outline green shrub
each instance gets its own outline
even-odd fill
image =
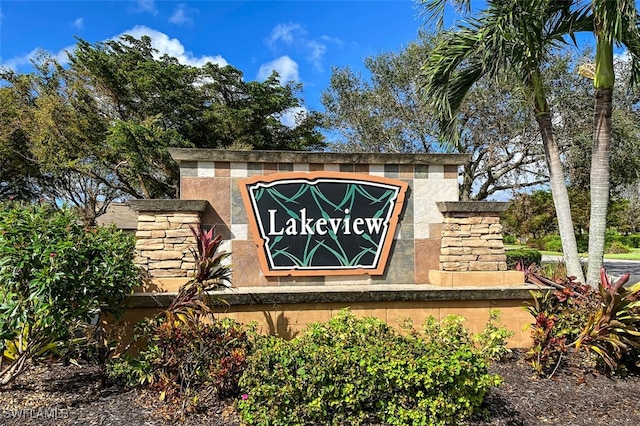
[[[542,259],[541,253],[537,250],[527,249],[518,249],[516,250],[507,250],[505,254],[506,254],[507,264],[508,269],[515,269],[517,264],[520,262],[524,265],[525,268],[532,264],[540,264]]]
[[[612,254],[621,254],[628,253],[632,250],[628,247],[627,247],[620,242],[616,241],[615,241],[611,243],[607,249],[607,253]]]
[[[622,237],[621,241],[625,246],[635,248],[640,248],[640,234],[629,234],[631,235],[626,235]]]
[[[561,239],[559,235],[549,235],[544,238],[544,250],[554,252],[561,252],[563,251]]]
[[[112,227],[85,229],[78,218],[68,208],[58,209],[47,204],[27,205],[8,203],[0,206],[0,345],[5,363],[0,364],[0,385],[10,382],[23,371],[27,361],[51,353],[69,344],[78,328],[95,318],[96,314],[105,313],[118,314],[122,312],[124,299],[139,282],[139,272],[133,261],[135,240]]]
[[[540,250],[545,250],[546,243],[545,243],[544,239],[540,238],[528,238],[525,245],[531,249]]]
[[[577,248],[579,253],[587,253],[588,251],[589,238],[588,234],[576,234],[576,240]]]
[[[508,234],[503,236],[503,243],[506,244],[511,244],[509,245],[517,244],[518,242],[516,235],[510,234]]]
[[[513,352],[507,346],[507,339],[513,336],[515,333],[509,330],[504,327],[500,326],[500,310],[491,309],[489,320],[482,332],[473,336],[473,339],[480,351],[487,359],[494,361],[501,360],[508,356]]]
[[[440,324],[432,318],[426,322],[422,334],[409,329],[407,335],[402,335],[381,321],[373,318],[358,319],[345,309],[327,323],[316,323],[309,326],[305,334],[290,341],[272,337],[266,338],[250,358],[248,367],[239,383],[245,393],[237,404],[242,421],[248,424],[273,425],[357,425],[365,423],[380,423],[400,425],[415,424],[456,424],[479,408],[489,387],[499,383],[499,377],[488,374],[488,357],[477,348],[463,326],[461,317],[450,316]]]

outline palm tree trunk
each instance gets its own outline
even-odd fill
[[[603,263],[606,229],[606,221],[609,198],[610,180],[609,162],[610,154],[611,122],[613,89],[609,88],[596,89],[595,98],[594,128],[593,147],[590,180],[591,200],[589,238],[589,257],[587,279],[588,284],[596,285],[599,280],[600,273]]]
[[[612,102],[615,77],[613,55],[613,40],[603,27],[595,30],[596,38],[595,70],[594,81],[595,95],[594,118],[593,145],[590,176],[590,200],[589,255],[587,278],[587,283],[595,286],[599,281],[600,273],[603,263],[606,229],[606,221],[609,198],[609,169],[611,126]],[[604,12],[604,4],[596,4],[596,14]]]
[[[583,283],[585,282],[579,257],[571,213],[571,208],[565,179],[560,158],[560,152],[553,134],[551,117],[548,112],[536,114],[536,119],[539,126],[544,147],[546,160],[549,171],[549,177],[552,194],[558,222],[558,226],[562,244],[564,259],[568,275],[576,277],[577,281]]]

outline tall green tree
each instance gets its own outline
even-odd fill
[[[230,66],[220,67],[215,64],[193,67],[179,63],[177,59],[153,50],[150,37],[136,38],[126,35],[119,39],[92,44],[80,39],[69,57],[69,64],[63,67],[53,58],[43,55],[35,61],[33,73],[19,74],[0,69],[0,87],[2,91],[0,110],[8,113],[0,116],[0,151],[22,143],[25,157],[44,177],[35,188],[36,192],[77,204],[88,216],[86,221],[91,222],[103,211],[110,200],[117,198],[172,198],[178,196],[178,168],[166,148],[180,147],[300,150],[322,148],[324,140],[318,129],[320,119],[317,113],[300,114],[294,126],[283,125],[282,116],[303,106],[298,94],[301,87],[295,84],[281,84],[276,73],[263,82],[244,81],[242,72]],[[3,174],[1,188],[14,178]],[[11,129],[17,121],[20,133]],[[18,162],[11,169],[22,171]]]
[[[610,193],[610,165],[612,129],[613,94],[615,83],[614,56],[614,44],[625,46],[628,50],[632,66],[631,70],[633,83],[640,74],[640,65],[638,56],[640,52],[640,31],[638,27],[640,16],[634,0],[591,0],[590,4],[594,23],[593,30],[596,40],[594,83],[595,93],[593,144],[590,178],[591,201],[589,239],[589,258],[587,282],[594,283],[599,279],[599,272],[603,264],[607,211]]]
[[[435,123],[431,118],[431,109],[420,101],[417,76],[432,47],[432,39],[425,34],[421,34],[418,40],[409,44],[401,52],[386,52],[365,58],[364,63],[370,75],[368,80],[348,67],[333,69],[328,88],[322,93],[322,102],[325,109],[325,126],[331,133],[332,149],[344,151],[387,152],[395,153],[430,152],[438,150]]]
[[[331,148],[338,151],[398,152],[437,152],[442,151],[437,135],[437,125],[433,108],[422,101],[419,85],[421,68],[431,53],[434,43],[433,36],[421,33],[418,39],[397,52],[386,52],[366,58],[364,62],[371,77],[366,78],[348,68],[334,68],[328,88],[323,92],[322,101],[325,108],[325,125],[329,131]],[[452,151],[471,154],[471,161],[463,166],[459,197],[464,200],[483,200],[515,187],[520,189],[546,182],[546,178],[540,169],[543,154],[537,142],[537,133],[530,126],[531,115],[523,106],[523,100],[504,89],[504,85],[485,79],[476,84],[460,109],[461,123],[460,136]]]
[[[22,102],[24,98],[21,94],[29,91],[29,83],[24,78],[16,81],[13,90],[7,87],[0,87],[0,131],[0,200],[5,199],[30,200],[37,199],[39,194],[39,182],[41,175],[36,163],[32,161],[28,153],[24,149],[27,144],[28,138],[24,128],[24,118],[21,113],[23,109]]]
[[[582,9],[572,10],[569,3],[552,0],[488,0],[485,9],[476,17],[470,17],[468,21],[445,33],[442,42],[438,44],[424,67],[424,83],[425,97],[438,108],[443,138],[453,144],[458,136],[458,113],[463,100],[471,87],[483,77],[496,77],[507,71],[517,77],[521,89],[526,93],[540,130],[559,227],[568,273],[584,283],[584,278],[580,265],[566,184],[558,145],[554,137],[551,112],[542,71],[552,49],[565,45],[575,32],[589,28],[592,24],[587,10]],[[448,0],[422,0],[428,19],[441,21]],[[456,0],[456,4],[470,10],[470,0]]]
[[[511,202],[508,208],[502,215],[502,221],[507,232],[516,235],[521,239],[525,240],[531,237],[538,239],[557,231],[557,225],[554,205],[552,196],[549,191],[542,190],[538,190],[529,194],[525,193],[521,193],[516,195]]]

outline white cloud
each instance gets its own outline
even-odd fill
[[[194,10],[187,8],[185,4],[179,4],[173,14],[169,19],[169,23],[175,24],[181,26],[183,25],[192,26],[194,22],[190,15]]]
[[[155,16],[159,13],[155,5],[155,1],[153,0],[136,0],[136,4],[137,6],[136,8],[137,12],[144,13],[149,13]]]
[[[266,45],[274,50],[278,50],[279,45],[283,44],[293,48],[303,53],[308,61],[312,63],[315,68],[322,71],[322,61],[326,52],[327,48],[325,44],[319,41],[312,39],[307,36],[307,31],[301,25],[294,23],[277,24],[265,40]],[[322,36],[321,39],[326,41],[337,42],[327,36]]]
[[[614,56],[614,60],[627,63],[631,61],[631,57],[630,53],[628,49],[623,49],[625,50],[620,53],[616,53]]]
[[[294,107],[286,110],[281,114],[279,118],[281,123],[290,128],[295,128],[298,124],[299,118],[302,119],[307,115],[308,110],[304,107]]]
[[[68,52],[73,52],[75,48],[75,45],[72,45],[58,51],[54,56],[58,63],[62,65],[65,65],[69,63]]]
[[[24,66],[29,66],[34,61],[45,56],[49,56],[56,60],[59,64],[64,65],[70,63],[66,52],[72,52],[75,46],[69,46],[60,50],[56,53],[49,53],[40,48],[34,49],[25,55],[13,58],[5,62],[0,62],[0,66],[8,68],[15,71]]]
[[[271,75],[272,71],[277,71],[280,77],[280,83],[283,85],[290,81],[299,82],[299,77],[298,64],[288,56],[282,56],[272,61],[262,64],[259,69],[257,79],[263,81],[267,79]]]
[[[330,42],[339,45],[337,46],[342,46],[346,43],[344,41],[336,37],[332,37],[327,35],[324,35],[320,38],[324,41]]]
[[[191,52],[186,50],[180,41],[175,38],[171,38],[166,34],[156,30],[143,26],[136,26],[113,38],[119,38],[121,35],[128,34],[138,39],[145,35],[150,37],[152,47],[158,50],[158,55],[160,56],[165,54],[177,58],[180,63],[191,66],[200,67],[209,62],[217,64],[222,67],[229,64],[221,55],[212,56],[206,55],[200,56],[196,56]],[[24,56],[13,58],[5,62],[1,62],[0,65],[15,70],[23,66],[30,65],[31,61],[37,58],[42,51],[40,48],[36,48]],[[74,45],[63,48],[56,53],[49,54],[53,57],[62,65],[68,64],[67,52],[73,52],[76,46]],[[297,75],[297,64],[296,66],[296,77]]]
[[[17,57],[10,59],[5,62],[2,62],[1,66],[6,67],[12,70],[16,71],[19,67],[30,64],[32,60],[36,58],[41,49],[35,49],[23,56]]]
[[[306,44],[309,50],[308,58],[313,64],[317,69],[322,70],[322,60],[327,49],[325,45],[314,41],[310,41]]]
[[[285,24],[280,24],[276,25],[266,40],[267,44],[272,48],[275,48],[277,42],[281,41],[288,45],[292,45],[298,40],[303,39],[306,35],[306,31],[298,24],[290,23]]]
[[[80,30],[84,28],[84,23],[83,18],[77,18],[73,23],[72,25],[77,29],[81,29]]]
[[[136,38],[139,38],[145,35],[150,37],[152,41],[152,47],[158,50],[160,55],[166,54],[173,57],[177,58],[180,63],[193,66],[200,67],[209,62],[215,63],[222,67],[229,64],[221,55],[211,56],[205,55],[198,57],[194,56],[192,52],[187,51],[180,41],[175,38],[171,38],[166,34],[156,30],[143,26],[135,26],[135,27],[122,33],[121,35],[128,34]]]

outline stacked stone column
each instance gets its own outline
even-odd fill
[[[446,202],[437,204],[444,216],[442,233],[440,257],[440,270],[461,272],[472,271],[507,271],[506,257],[502,237],[502,225],[500,224],[499,213],[505,207],[505,203],[475,202]]]
[[[195,262],[190,250],[195,247],[196,241],[190,227],[199,227],[201,213],[208,203],[204,201],[165,200],[136,200],[130,202],[131,207],[138,212],[138,222],[136,234],[136,254],[135,263],[148,273],[150,278],[159,278],[168,277],[177,278],[190,276],[194,270]]]

